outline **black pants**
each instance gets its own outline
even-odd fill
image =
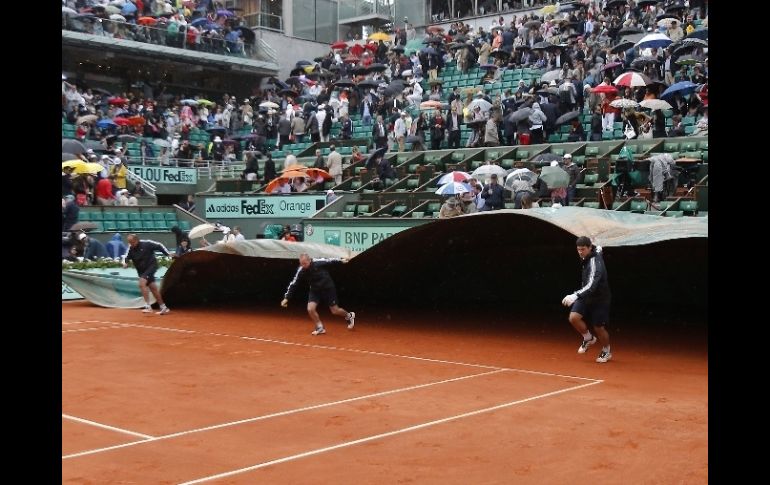
[[[460,130],[454,130],[449,132],[448,145],[450,149],[454,148],[459,149],[460,147],[460,143],[461,139]]]

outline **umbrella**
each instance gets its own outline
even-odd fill
[[[358,83],[357,86],[367,88],[377,88],[379,85],[379,81],[371,80],[372,79],[368,79]]]
[[[645,99],[640,104],[641,107],[649,109],[653,111],[660,110],[669,110],[673,108],[669,103],[663,100],[657,99]]]
[[[192,106],[196,106],[198,105],[198,101],[194,99],[184,99],[180,101],[181,104],[186,105]]]
[[[96,124],[97,127],[101,129],[105,129],[118,126],[113,120],[104,118],[106,119],[99,120]]]
[[[355,86],[355,82],[351,81],[353,80],[349,78],[343,78],[334,82],[334,86],[346,87],[350,87]]]
[[[648,77],[643,74],[636,72],[626,72],[617,77],[613,82],[616,86],[636,87],[645,86],[652,82]]]
[[[562,75],[563,71],[561,69],[552,70],[545,73],[541,76],[540,83],[547,83],[558,80],[562,79]]]
[[[264,108],[268,108],[279,109],[280,107],[279,105],[273,102],[269,101],[265,101],[261,103],[260,102],[259,107]]]
[[[504,60],[510,57],[510,53],[500,49],[496,49],[490,53],[490,56]]]
[[[399,45],[397,46],[393,47],[389,50],[391,50],[395,52],[403,53],[405,49],[404,46]]]
[[[471,178],[471,175],[465,172],[461,171],[453,171],[446,174],[439,179],[437,185],[443,185],[448,184],[454,182],[465,182],[466,180]]]
[[[370,65],[369,65],[367,69],[370,72],[381,72],[386,70],[387,66],[383,64],[379,63],[374,63]]]
[[[675,63],[678,65],[693,65],[703,61],[703,59],[696,58],[690,55],[685,55],[676,60]]]
[[[233,17],[236,15],[231,11],[223,9],[220,9],[216,11],[217,16],[232,17]]]
[[[191,228],[188,234],[189,238],[193,239],[203,237],[215,231],[216,228],[214,224],[207,223],[203,223],[195,226],[196,227]]]
[[[153,142],[156,146],[169,148],[171,145],[171,143],[166,140],[158,138],[158,139],[153,140]]]
[[[442,108],[442,104],[440,101],[430,100],[432,101],[427,101],[420,103],[419,108],[422,109],[438,109]]]
[[[369,166],[374,163],[375,160],[382,157],[386,153],[387,149],[387,147],[383,147],[376,150],[370,154],[365,163],[365,166]]]
[[[658,27],[665,27],[666,29],[670,28],[671,24],[674,22],[681,22],[680,19],[673,17],[669,16],[659,20],[657,23]]]
[[[561,162],[563,158],[562,156],[554,153],[544,153],[539,155],[538,155],[531,159],[531,162],[538,162],[541,164],[545,163],[548,164],[553,161]]]
[[[482,64],[484,65],[480,65],[479,68],[485,70],[495,70],[499,67],[493,64]]]
[[[78,124],[87,123],[97,120],[98,118],[97,116],[93,114],[88,114],[90,115],[85,115],[78,118],[77,119],[76,123]]]
[[[610,62],[612,63],[605,64],[601,69],[602,71],[615,68],[619,66],[621,66],[624,64],[621,62]]]
[[[557,125],[563,124],[579,117],[580,116],[580,112],[576,110],[576,111],[569,112],[562,115],[558,118],[557,119],[555,123]]]
[[[474,110],[477,106],[480,107],[482,112],[488,111],[492,107],[491,103],[482,98],[479,98],[472,100],[468,106],[468,110]]]
[[[700,39],[706,41],[708,38],[708,31],[707,27],[702,29],[698,29],[694,31],[685,37],[682,42],[693,39]]]
[[[608,85],[600,85],[592,89],[593,94],[594,93],[614,94],[618,94],[618,90],[614,86]]]
[[[478,129],[485,126],[487,122],[488,121],[484,119],[480,119],[478,120],[474,120],[466,123],[466,126],[473,129]]]
[[[409,69],[402,71],[401,74],[402,77],[408,77],[413,75],[413,71],[410,69]]]
[[[121,135],[117,137],[117,140],[121,142],[134,142],[138,140],[138,137],[131,135]]]
[[[246,43],[251,44],[253,44],[256,38],[254,31],[249,28],[244,26],[241,26],[236,29],[241,32],[244,39]]]
[[[637,2],[637,5],[642,8],[645,8],[650,6],[655,5],[661,1],[662,0],[641,0]]]
[[[471,192],[471,188],[468,184],[457,182],[452,182],[441,186],[435,192],[436,194],[441,195],[449,195],[462,194],[467,192]]]
[[[201,105],[207,106],[208,105],[212,105],[216,104],[212,101],[205,99],[198,99],[198,104]]]
[[[74,160],[80,160],[77,155],[70,153],[62,152],[62,157],[61,161],[64,162]]]
[[[76,155],[83,154],[87,152],[85,145],[79,141],[71,139],[62,139],[62,152],[72,153]]]
[[[608,0],[606,3],[606,8],[611,8],[614,6],[619,5],[624,5],[628,2],[625,0]]]
[[[620,29],[616,34],[620,37],[627,35],[643,33],[644,32],[642,28],[636,27],[632,27],[628,26],[630,27],[625,27]]]
[[[390,35],[387,34],[383,32],[376,32],[368,37],[368,40],[374,40],[378,41],[381,40],[386,41],[390,41],[391,39]]]
[[[506,177],[505,186],[509,188],[512,181],[516,179],[527,180],[533,184],[537,181],[538,175],[534,172],[526,168],[519,168],[512,172]]]
[[[628,34],[624,35],[621,39],[621,43],[627,41],[635,43],[641,40],[646,35],[643,33],[635,33],[633,34]]]
[[[210,133],[219,133],[223,134],[226,132],[226,128],[225,128],[221,126],[216,126],[208,128],[205,130]]]
[[[495,174],[501,178],[506,175],[507,171],[500,166],[495,164],[486,164],[480,166],[471,173],[472,177],[479,179],[488,179],[491,175]]]
[[[639,57],[633,60],[630,65],[632,69],[642,70],[645,65],[651,65],[658,64],[662,61],[656,58],[647,56],[642,56],[644,57]]]
[[[109,16],[110,21],[111,20],[121,22],[126,22],[126,18],[123,16],[117,13],[114,13]]]
[[[129,100],[121,97],[113,97],[108,99],[108,103],[112,105],[121,105],[125,104],[129,102]]]
[[[653,33],[648,35],[647,35],[637,42],[634,46],[642,49],[647,48],[665,48],[673,42],[669,37],[664,34],[660,33]]]
[[[544,166],[541,170],[540,179],[546,183],[549,189],[560,188],[568,186],[570,178],[569,174],[561,168],[557,166]]]
[[[529,117],[534,111],[530,108],[522,108],[508,116],[508,121],[511,122],[516,123],[525,119]]]
[[[330,47],[333,49],[344,49],[348,47],[348,44],[344,41],[338,41],[330,45]]]
[[[70,231],[84,231],[98,228],[97,224],[93,222],[79,222],[74,224],[70,227]]]
[[[136,22],[140,25],[154,25],[157,23],[157,19],[156,19],[152,17],[148,17],[144,16],[146,17],[139,17]]]
[[[636,108],[640,106],[636,101],[629,99],[623,98],[619,98],[621,99],[616,99],[611,102],[610,106],[617,108],[623,109],[630,108]]]
[[[662,98],[670,96],[676,93],[685,94],[694,90],[698,85],[693,83],[689,81],[681,81],[672,85],[663,92],[660,97]]]
[[[616,54],[622,52],[623,52],[634,46],[634,42],[628,41],[625,41],[621,42],[611,49],[610,53]]]
[[[426,29],[427,31],[428,32],[433,34],[438,33],[442,33],[444,32],[444,28],[440,26],[431,26]]]
[[[541,21],[537,20],[530,20],[524,24],[524,28],[525,27],[528,29],[535,27],[535,28],[539,28],[541,24]]]
[[[547,48],[552,47],[552,44],[546,41],[542,41],[533,45],[532,48],[534,50],[549,49]]]

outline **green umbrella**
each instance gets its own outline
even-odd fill
[[[545,182],[550,189],[559,188],[568,186],[570,177],[566,171],[557,166],[546,166],[541,169],[540,179]]]
[[[424,47],[423,43],[421,39],[414,39],[406,42],[404,54],[409,56],[413,52],[418,51]]]

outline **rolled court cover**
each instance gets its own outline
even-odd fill
[[[287,285],[285,268],[296,268],[298,258],[301,253],[307,253],[314,258],[351,258],[356,253],[344,248],[320,244],[261,239],[226,243],[218,243],[189,253],[176,260],[172,266],[175,269],[167,274],[167,268],[161,267],[156,274],[157,281],[162,290],[170,284],[177,285],[193,284],[199,287],[205,287],[209,278],[205,275],[210,270],[218,275],[239,273],[233,276],[232,282],[245,275],[253,278],[250,285],[264,283],[268,274],[273,273],[273,268],[280,269],[281,281]],[[87,271],[72,270],[62,271],[62,280],[89,301],[99,306],[115,308],[139,308],[145,305],[139,289],[136,270],[132,268],[125,269],[119,268]],[[243,257],[249,258],[250,265],[257,264],[258,272],[252,275],[251,271],[243,268]]]
[[[262,239],[214,245],[186,254],[175,261],[163,278],[161,287],[164,298],[173,310],[175,304],[227,303],[237,301],[279,302],[297,266],[298,255],[305,251],[312,257],[351,258],[350,264],[330,269],[341,295],[358,302],[406,300],[452,300],[463,287],[451,282],[493,264],[501,270],[494,281],[476,280],[472,296],[495,302],[510,298],[516,288],[506,274],[513,265],[543,290],[543,298],[550,297],[549,293],[569,290],[553,287],[575,263],[574,248],[575,236],[588,235],[595,244],[614,249],[613,274],[655,275],[643,270],[664,260],[674,267],[685,267],[705,272],[708,234],[708,217],[665,217],[577,207],[564,207],[484,212],[442,220],[435,220],[400,232],[359,254],[338,246]],[[113,275],[100,276],[84,272],[63,272],[63,280],[87,299],[100,306],[135,308],[142,306],[134,269],[118,283]],[[696,278],[680,281],[677,271],[666,279],[674,289]],[[616,277],[614,281],[620,293],[622,281]],[[537,297],[530,288],[527,298]],[[465,288],[461,293],[466,298],[470,295]]]

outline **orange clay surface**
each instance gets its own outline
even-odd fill
[[[665,332],[665,338],[650,338],[664,329],[612,331],[614,359],[605,365],[595,363],[598,345],[582,356],[576,353],[580,338],[566,321],[507,324],[481,317],[440,314],[358,315],[356,329],[348,331],[343,320],[321,311],[328,334],[311,337],[312,325],[299,304],[291,308],[175,309],[168,315],[143,314],[138,310],[104,309],[85,302],[62,303],[62,482],[69,484],[166,484],[189,483],[246,484],[400,484],[703,484],[708,482],[708,362],[705,327]]]

